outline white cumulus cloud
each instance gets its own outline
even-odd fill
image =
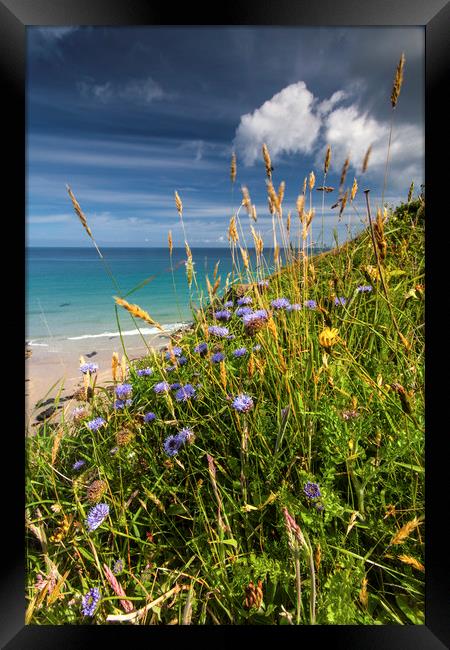
[[[273,159],[284,153],[307,153],[311,152],[318,136],[321,125],[321,120],[315,109],[315,97],[307,88],[305,83],[301,81],[286,87],[253,112],[242,116],[236,132],[234,143],[236,150],[242,155],[245,165],[251,165],[260,157],[262,144],[266,143]]]

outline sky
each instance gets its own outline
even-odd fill
[[[92,245],[74,212],[65,185],[71,186],[99,246],[166,246],[169,229],[175,246],[183,246],[184,237],[174,199],[175,190],[181,196],[187,239],[191,247],[228,246],[227,231],[230,218],[239,208],[242,198],[241,186],[247,186],[258,216],[255,226],[270,247],[272,224],[267,201],[266,175],[261,149],[266,142],[272,159],[274,188],[286,181],[282,213],[296,215],[296,200],[303,187],[304,178],[314,171],[317,187],[323,185],[323,162],[327,145],[331,145],[331,163],[325,185],[337,188],[322,199],[323,193],[314,190],[313,239],[320,244],[322,216],[325,244],[331,245],[335,228],[341,241],[348,235],[348,227],[361,228],[365,213],[364,189],[369,189],[372,209],[381,205],[391,123],[392,139],[384,202],[394,206],[406,198],[412,180],[418,191],[424,180],[424,31],[423,27],[173,27],[27,27],[27,31],[26,226],[27,246],[87,246]],[[350,188],[355,176],[360,190],[339,221],[338,209],[330,207],[337,201],[341,169],[347,156],[351,160],[344,189]],[[395,70],[402,52],[406,58],[403,84],[397,106],[393,112],[390,99]],[[230,161],[233,150],[237,159],[237,177],[233,189],[230,177]],[[367,171],[361,174],[362,160],[370,144],[372,148]],[[246,229],[249,220],[243,207],[239,213]]]

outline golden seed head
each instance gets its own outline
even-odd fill
[[[239,239],[238,233],[236,225],[236,219],[234,215],[233,215],[230,220],[228,231],[228,239],[229,241],[233,241],[233,243],[236,243]]]
[[[155,326],[163,332],[163,328],[157,322],[153,320],[147,312],[142,309],[137,305],[128,303],[128,302],[118,297],[114,297],[116,304],[121,306],[134,316],[140,318],[145,321]]]
[[[354,178],[353,185],[352,184],[350,199],[352,203],[356,195],[358,188],[358,186],[356,178]]]
[[[172,254],[173,246],[172,234],[170,230],[168,233],[168,243],[170,254]]]
[[[367,587],[368,581],[366,577],[364,577],[362,581],[362,585],[361,589],[359,593],[359,599],[361,603],[364,608],[367,608],[368,604],[368,596]]]
[[[249,267],[249,257],[247,251],[241,247],[240,246],[240,250],[243,261],[244,266],[247,270]]]
[[[180,198],[177,191],[175,191],[175,201],[176,207],[180,217],[182,217],[182,208],[183,208],[181,199]]]
[[[304,194],[300,194],[297,199],[296,206],[298,214],[298,215],[301,221],[303,221],[304,205]]]
[[[291,222],[291,212],[288,212],[286,223],[286,228],[288,235],[290,234]]]
[[[307,181],[307,178],[305,176],[303,184],[303,188],[302,192],[304,196],[306,192]]]
[[[236,156],[234,152],[232,153],[231,162],[231,171],[230,169],[231,179],[232,183],[234,183],[236,179],[236,173],[237,169],[236,160]]]
[[[277,196],[280,207],[283,201],[285,190],[285,181],[282,181],[280,184],[278,191],[278,195]]]
[[[423,564],[419,562],[416,558],[406,555],[398,555],[398,559],[402,562],[409,565],[418,570],[422,572],[425,572],[425,568]]]
[[[269,180],[271,180],[273,170],[271,161],[268,149],[265,143],[264,143],[262,147],[262,151],[266,170],[266,173]]]
[[[416,516],[414,519],[406,523],[394,536],[391,541],[391,545],[395,545],[403,543],[416,528],[421,525],[422,521],[421,522]]]
[[[87,223],[87,220],[85,216],[70,187],[67,185],[66,187],[68,191],[70,198],[71,198],[74,209],[78,216],[84,228],[89,236],[93,239],[93,235]]]
[[[405,62],[405,57],[403,52],[398,63],[396,70],[391,96],[391,102],[392,108],[395,108],[398,101],[399,96],[403,81],[403,70]]]
[[[329,144],[327,147],[324,164],[324,172],[326,175],[329,169],[331,158],[331,147]]]
[[[257,220],[257,216],[256,207],[257,206],[253,205],[252,206],[251,216],[254,222],[258,221]]]
[[[340,220],[346,205],[348,197],[348,190],[347,190],[342,198],[338,219]]]
[[[119,357],[117,352],[113,352],[111,362],[112,378],[115,383],[118,379],[119,358]]]
[[[309,177],[309,188],[311,192],[314,187],[315,183],[315,176],[313,171],[311,171]]]
[[[370,156],[372,148],[372,145],[370,145],[367,150],[363,160],[362,171],[362,173],[365,173],[367,169]]]
[[[246,186],[242,186],[241,190],[243,195],[242,204],[246,209],[249,216],[251,216],[252,212],[252,206],[250,197],[248,189]]]
[[[329,348],[338,342],[339,336],[337,328],[332,328],[326,327],[319,335],[319,343],[324,347]]]
[[[347,157],[344,162],[341,174],[339,188],[341,190],[344,184],[346,176],[349,166],[349,157]]]
[[[412,198],[414,189],[414,181],[412,181],[409,189],[407,203],[408,201],[408,205],[409,204]]]

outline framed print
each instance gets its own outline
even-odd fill
[[[445,573],[443,431],[444,383],[429,375],[446,348],[442,292],[436,289],[446,239],[435,234],[446,170],[435,152],[445,153],[442,91],[447,86],[449,9],[444,0],[413,2],[314,3],[287,1],[219,8],[217,17],[192,7],[179,10],[140,0],[125,3],[1,0],[0,43],[8,149],[4,249],[24,251],[25,440],[8,432],[12,385],[5,392],[4,422],[13,474],[5,494],[7,533],[0,629],[4,648],[84,647],[132,635],[193,635],[253,635],[256,626],[271,634],[325,642],[330,634],[337,647],[444,648],[450,641]],[[7,264],[4,319],[11,322],[10,294],[20,294]],[[9,368],[19,367],[17,358],[4,365],[9,386]],[[14,338],[23,333],[17,325],[7,329]],[[433,310],[439,325],[430,337]]]

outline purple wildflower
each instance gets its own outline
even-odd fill
[[[225,355],[221,352],[215,352],[211,357],[211,361],[214,363],[218,363],[224,360],[225,359]]]
[[[132,392],[133,388],[131,384],[123,383],[125,384],[118,385],[115,390],[116,396],[121,400],[123,400],[130,397]]]
[[[170,385],[167,381],[163,381],[158,383],[153,387],[154,392],[158,394],[165,392],[168,392],[170,389]]]
[[[80,370],[83,374],[87,374],[87,373],[91,374],[97,372],[99,368],[98,364],[94,363],[85,363],[81,365],[80,366]]]
[[[169,456],[173,456],[177,454],[183,443],[183,441],[177,436],[173,435],[169,435],[166,439],[164,443],[164,449],[165,453]]]
[[[101,596],[98,588],[94,587],[89,590],[86,595],[83,596],[82,601],[82,612],[84,616],[93,616],[96,609]]]
[[[253,313],[253,312],[252,308],[245,306],[238,308],[235,312],[235,314],[239,317],[241,317],[245,315]]]
[[[261,350],[261,346],[260,344],[256,344],[253,348],[253,351],[256,352]]]
[[[146,368],[137,370],[137,375],[140,376],[149,376],[153,374],[153,369],[152,369],[148,367]]]
[[[171,365],[173,366],[169,366],[165,367],[165,371],[168,372],[172,372],[177,369],[177,366],[175,365]]]
[[[305,305],[305,306],[312,310],[316,309],[317,308],[317,304],[315,300],[308,300],[304,303]]]
[[[233,307],[233,301],[229,300],[231,301],[226,301],[224,304],[224,308],[229,308]]]
[[[371,292],[373,289],[374,288],[370,285],[361,285],[357,287],[357,291],[358,293],[365,292]]]
[[[232,315],[230,311],[226,309],[225,309],[214,312],[214,317],[216,320],[220,320],[227,321],[231,318]]]
[[[289,300],[283,297],[281,297],[271,301],[271,306],[275,309],[284,309],[288,308],[290,304]]]
[[[73,470],[78,470],[83,466],[85,465],[85,461],[83,460],[77,460],[73,465]]]
[[[99,503],[90,509],[86,521],[86,525],[89,531],[93,531],[100,526],[109,514],[109,506],[103,503]]]
[[[117,575],[121,573],[124,567],[124,563],[122,559],[118,559],[114,564],[112,571],[114,575]]]
[[[239,394],[233,401],[231,405],[234,409],[240,412],[245,413],[249,411],[253,406],[253,401],[251,397],[244,394]]]
[[[194,352],[201,354],[201,355],[206,353],[208,348],[207,343],[203,342],[194,347]]]
[[[81,419],[87,415],[86,410],[86,408],[82,406],[78,407],[77,407],[72,410],[72,415],[73,419],[77,421]]]
[[[186,364],[187,362],[187,358],[184,356],[180,356],[177,360],[177,364],[180,366],[182,366]]]
[[[119,410],[129,406],[132,404],[132,399],[122,400],[119,399],[115,401],[113,406],[114,410]]]
[[[268,315],[267,310],[261,309],[253,312],[249,314],[244,315],[242,320],[245,326],[251,325],[257,321],[264,321],[268,319]]]
[[[144,422],[147,423],[154,421],[156,418],[156,417],[155,413],[151,412],[149,412],[144,415]]]
[[[98,417],[92,420],[87,422],[86,425],[91,431],[95,431],[97,430],[107,422],[103,419],[104,418]]]
[[[239,306],[252,304],[253,300],[252,299],[250,296],[246,296],[239,298],[237,301],[237,305]]]
[[[210,334],[214,335],[215,336],[223,338],[229,335],[229,331],[228,328],[224,327],[216,326],[209,326],[208,330]]]
[[[177,390],[183,386],[178,382],[175,382],[170,385],[170,389],[173,390]]]
[[[180,441],[184,444],[184,443],[189,442],[193,439],[194,435],[193,431],[189,428],[183,428],[182,430],[178,432],[177,436]]]
[[[344,297],[335,297],[334,300],[335,307],[340,305],[344,306],[346,303],[346,298]]]
[[[175,394],[175,399],[178,401],[186,401],[196,396],[196,391],[194,387],[190,384],[186,384],[186,385],[181,387]]]
[[[318,484],[308,481],[304,486],[304,493],[305,493],[307,497],[311,499],[320,497],[321,495],[320,489]]]
[[[240,357],[244,356],[247,352],[247,349],[244,347],[240,348],[239,348],[233,351],[233,356],[237,358]]]
[[[263,288],[262,289],[270,287],[269,286],[269,281],[267,280],[262,280],[257,283],[259,288]]]
[[[182,354],[182,348],[177,346],[176,346],[172,348],[172,351],[168,350],[166,353],[165,357],[167,360],[171,359],[172,355],[176,357],[180,357]]]

